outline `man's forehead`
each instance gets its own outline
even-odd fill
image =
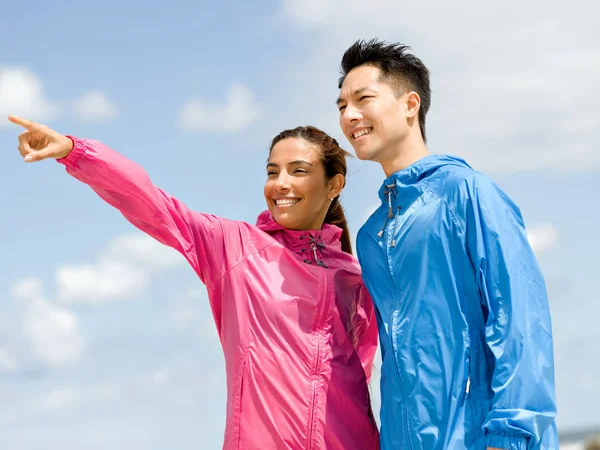
[[[380,69],[376,67],[366,65],[355,68],[348,73],[343,82],[340,92],[340,98],[342,98],[356,94],[369,89],[377,89],[377,87],[380,83]]]
[[[354,85],[358,83],[361,84],[377,83],[380,79],[381,71],[378,67],[368,65],[364,65],[355,68],[350,71],[346,76],[342,85],[342,87],[346,85]]]
[[[354,97],[366,91],[371,90],[376,90],[377,88],[376,83],[370,83],[366,84],[358,84],[354,86],[342,86],[337,102],[338,103],[345,101],[349,97]]]

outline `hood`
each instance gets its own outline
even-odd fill
[[[269,234],[287,248],[302,257],[304,263],[320,265],[327,267],[323,262],[321,252],[326,248],[337,251],[341,251],[341,243],[340,238],[342,234],[342,229],[332,224],[324,224],[320,230],[294,230],[286,228],[277,223],[271,214],[269,210],[265,210],[257,218],[256,226],[263,231]]]
[[[442,166],[457,166],[471,169],[471,166],[461,158],[449,155],[431,154],[417,161],[411,165],[389,176],[383,183],[378,192],[380,198],[384,204],[387,204],[388,212],[382,227],[377,236],[382,237],[389,220],[400,214],[402,206],[397,202],[397,187],[402,186],[405,193],[404,198],[406,202],[411,196],[410,191],[415,198],[418,194],[417,184],[426,179]],[[395,247],[396,243],[395,237],[398,220],[394,220],[394,224],[392,234],[391,247]]]
[[[397,184],[408,185],[415,184],[426,178],[436,171],[439,167],[451,165],[473,169],[464,159],[452,155],[430,154],[407,167],[393,174],[384,181],[379,191],[379,195],[382,200],[387,201],[387,189]]]

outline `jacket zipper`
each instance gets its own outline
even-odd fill
[[[313,378],[311,382],[312,388],[312,392],[310,408],[309,418],[308,441],[307,450],[311,450],[312,448],[313,433],[314,429],[314,424],[316,405],[317,387],[318,381]],[[317,340],[317,350],[315,367],[313,376],[314,378],[318,372],[320,352],[320,340]]]
[[[470,375],[470,367],[471,363],[470,358],[471,354],[470,349],[467,349],[466,360],[466,375],[467,377],[464,389],[465,401],[468,400],[468,397],[470,393],[471,378]]]
[[[404,384],[399,370],[396,355],[396,350],[393,341],[393,337],[391,333],[390,334],[391,347],[394,354],[393,356],[396,368],[397,377],[399,382],[403,400],[403,406],[405,429],[408,447],[409,450],[412,450],[412,446],[410,433],[410,429],[408,421],[408,407],[406,399]],[[390,254],[390,242],[395,242],[396,222],[400,219],[397,215],[392,219],[394,220],[393,235],[388,231],[392,226],[391,222],[386,229],[384,226],[384,233],[387,232],[386,247],[386,257],[388,264],[388,270],[391,276],[393,272]],[[391,209],[391,197],[389,208]]]
[[[329,278],[330,274],[326,271],[325,276],[325,281],[326,285],[324,290],[325,294],[325,301],[322,302],[322,309],[318,311],[318,316],[315,321],[315,330],[317,341],[317,345],[314,369],[313,370],[311,385],[311,396],[309,414],[307,450],[311,450],[313,446],[313,436],[314,430],[315,412],[317,404],[317,390],[319,382],[320,358],[321,343],[320,336],[321,319],[327,306],[327,299],[332,295],[329,291],[330,287]]]

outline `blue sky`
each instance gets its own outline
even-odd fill
[[[600,251],[596,192],[600,192],[599,107],[600,38],[593,23],[599,8],[588,1],[503,2],[500,10],[468,0],[450,6],[440,0],[401,6],[397,1],[317,0],[287,0],[263,2],[171,2],[153,7],[141,2],[37,2],[4,4],[0,18],[0,116],[14,113],[42,121],[61,132],[101,140],[144,166],[155,183],[195,209],[252,222],[265,206],[262,192],[269,141],[282,129],[310,123],[321,127],[351,149],[339,131],[335,105],[339,60],[345,48],[358,38],[378,37],[410,44],[432,71],[433,103],[427,120],[430,151],[457,154],[495,179],[521,207],[548,284],[555,335],[560,428],[600,425],[598,374],[600,365],[597,257]],[[222,356],[203,287],[180,255],[149,240],[52,161],[26,166],[16,152],[18,128],[1,119],[0,128],[2,208],[0,274],[0,448],[14,450],[95,448],[162,449],[220,448],[224,423],[225,392]],[[375,205],[383,174],[378,165],[354,161],[343,198],[353,235]]]

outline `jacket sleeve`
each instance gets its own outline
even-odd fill
[[[210,215],[192,212],[183,203],[172,197],[154,185],[143,168],[100,142],[68,136],[74,141],[74,148],[68,156],[57,161],[65,166],[68,173],[78,180],[86,184],[104,200],[122,213],[124,217],[136,227],[163,244],[173,248],[183,255],[204,283],[209,285],[223,273],[225,264],[224,220]]]
[[[370,294],[364,285],[361,285],[358,298],[356,317],[356,351],[365,372],[368,384],[370,382],[374,360],[378,344],[378,333],[376,317],[373,303]]]
[[[488,447],[517,450],[532,448],[541,441],[544,433],[553,422],[556,412],[553,347],[550,313],[545,284],[539,265],[528,241],[525,226],[519,208],[488,178],[478,175],[469,186],[466,221],[467,250],[476,274],[482,306],[488,315],[485,330],[486,342],[493,355],[495,363],[492,376],[491,387],[494,393],[491,410],[485,419],[484,426]]]

